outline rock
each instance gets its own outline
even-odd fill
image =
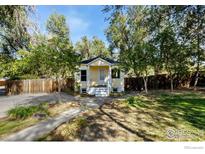
[[[47,115],[44,113],[36,113],[32,116],[35,118],[39,120],[44,119]]]

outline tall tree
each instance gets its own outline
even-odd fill
[[[91,53],[93,56],[97,56],[100,55],[105,57],[109,57],[110,55],[110,53],[106,47],[104,42],[95,36],[92,38],[91,47]]]
[[[53,76],[55,76],[58,80],[58,89],[59,93],[61,91],[60,86],[60,78],[64,78],[68,76],[72,76],[76,67],[78,61],[78,57],[75,53],[72,45],[69,38],[69,29],[66,24],[66,20],[64,16],[54,13],[49,18],[47,22],[47,29],[51,37],[48,41],[48,47],[47,45],[48,55],[48,59],[47,63]]]
[[[176,14],[175,9],[177,9],[172,6],[152,6],[150,10],[150,17],[148,18],[150,25],[150,30],[149,28],[151,39],[151,41],[157,52],[156,62],[158,67],[163,68],[166,70],[170,78],[170,88],[172,92],[174,87],[173,83],[174,75],[179,74],[181,74],[187,72],[188,68],[188,55],[185,51],[184,45],[180,39],[179,34],[178,19],[176,18]]]
[[[112,49],[118,49],[120,52],[119,59],[121,67],[125,69],[126,70],[132,70],[136,76],[141,76],[143,77],[145,92],[148,93],[147,86],[149,72],[153,64],[153,51],[155,50],[151,50],[151,47],[149,43],[148,36],[146,16],[147,14],[147,8],[143,6],[132,6],[134,7],[129,7],[124,11],[117,9],[116,10],[109,19],[110,19],[110,24],[106,32],[108,40]]]
[[[201,5],[196,5],[198,6],[184,6],[177,9],[176,10],[180,17],[180,34],[183,39],[185,43],[187,48],[187,53],[188,51],[195,68],[195,77],[194,88],[196,91],[197,82],[198,84],[199,73],[203,65],[202,65],[205,60],[205,45],[204,47],[205,41],[205,6]]]
[[[105,57],[109,57],[110,56],[110,52],[109,51],[105,45],[105,43],[101,40],[95,36],[90,40],[86,37],[88,36],[85,36],[81,38],[81,40],[76,43],[75,48],[79,53],[80,51],[80,54],[84,60],[85,59],[92,58],[92,57],[100,55]]]
[[[91,41],[86,37],[88,36],[83,36],[80,41],[77,42],[75,46],[75,48],[79,53],[80,51],[80,54],[83,59],[87,59],[91,57],[91,44],[92,46]]]

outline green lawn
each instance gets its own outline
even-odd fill
[[[116,100],[112,103],[108,102],[99,109],[89,111],[83,115],[84,120],[83,126],[79,125],[79,120],[74,120],[69,123],[64,124],[60,126],[46,137],[42,140],[66,140],[73,141],[71,140],[90,141],[205,141],[205,94],[201,92],[185,91],[176,91],[172,93],[168,91],[154,91],[156,92],[151,92],[147,95],[144,94],[136,95],[132,97],[128,97],[124,100]],[[72,138],[67,132],[72,132]],[[78,126],[71,129],[71,125]]]

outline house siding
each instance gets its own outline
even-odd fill
[[[112,88],[118,88],[118,92],[123,92],[124,90],[124,72],[120,72],[120,78],[113,78],[112,81]]]

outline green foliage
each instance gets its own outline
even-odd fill
[[[31,41],[31,37],[29,32],[33,32],[35,25],[29,18],[29,15],[32,15],[34,12],[34,7],[28,6],[10,6],[6,5],[4,6],[0,6],[0,58],[0,76],[2,77],[7,76],[13,76],[18,75],[18,67],[20,64],[14,60],[18,59],[17,55],[17,51],[24,49],[28,49],[29,43]]]
[[[200,67],[203,63],[205,55],[203,43],[204,45],[205,38],[203,33],[205,20],[205,6],[132,6],[127,6],[123,7],[106,7],[105,10],[111,12],[109,19],[109,26],[106,31],[106,35],[112,49],[116,49],[120,52],[119,59],[122,68],[127,71],[131,71],[136,75],[143,76],[145,88],[146,90],[147,76],[153,70],[156,72],[162,72],[164,69],[169,75],[172,84],[173,74],[180,76],[187,75],[194,63],[197,68],[196,71],[198,72]],[[173,91],[173,86],[171,83],[171,88]]]
[[[132,95],[131,97],[129,97],[128,96],[127,101],[129,105],[134,105],[135,103],[135,99]]]
[[[127,100],[127,104],[133,107],[142,108],[146,107],[148,102],[149,101],[145,100],[146,99],[142,96],[135,96],[137,97],[132,96],[130,97],[128,97]]]
[[[68,38],[69,36],[69,30],[66,24],[66,19],[64,15],[60,15],[60,14],[55,13],[51,15],[50,15],[48,20],[47,21],[46,27],[49,33],[52,35],[64,38]]]
[[[102,56],[106,57],[110,57],[110,53],[105,45],[105,43],[101,40],[95,36],[90,40],[85,36],[81,38],[81,40],[76,43],[75,48],[77,52],[80,52],[80,54],[83,59],[87,59],[93,57],[101,55]]]
[[[47,106],[44,104],[39,104],[41,105],[33,106],[18,106],[14,108],[9,110],[8,113],[9,117],[13,119],[25,119],[32,116],[33,114],[37,113],[41,113],[48,114]]]
[[[34,12],[34,11],[33,7],[29,6],[11,6],[7,5],[3,6],[4,5],[0,6],[0,47],[1,49],[0,54],[2,51],[2,53],[7,55],[7,58],[14,58],[15,56],[15,52],[16,52],[20,49],[27,48],[30,40],[30,35],[28,31],[29,27],[33,27],[33,23],[28,18],[30,14]],[[32,30],[31,28],[30,31]]]
[[[111,47],[112,48],[118,49],[120,53],[119,58],[120,64],[123,69],[129,71],[131,70],[136,76],[140,75],[143,76],[145,89],[146,93],[147,91],[147,76],[149,75],[151,68],[154,64],[154,55],[155,50],[153,50],[152,46],[149,41],[149,37],[148,28],[149,25],[146,19],[148,14],[148,11],[146,7],[142,6],[134,6],[126,9],[126,11],[120,11],[116,10],[116,12],[115,12],[110,20],[110,24],[106,32],[107,37]]]
[[[13,59],[1,66],[4,71],[1,76],[6,76],[12,78],[36,78],[45,77],[49,78],[51,77],[60,78],[64,78],[72,76],[78,64],[80,57],[75,54],[73,47],[69,39],[69,30],[66,24],[65,17],[62,15],[54,14],[49,17],[47,24],[48,31],[49,33],[49,37],[41,35],[36,35],[34,43],[29,45],[29,50],[19,50],[16,54],[17,59]]]
[[[47,64],[48,68],[48,70],[52,73],[51,75],[57,78],[64,78],[67,76],[72,76],[77,65],[79,60],[79,56],[77,56],[69,39],[69,30],[67,26],[66,25],[66,21],[64,16],[63,15],[59,15],[55,13],[50,16],[47,23],[47,29],[51,37],[48,41],[46,48],[47,56],[45,63]]]

